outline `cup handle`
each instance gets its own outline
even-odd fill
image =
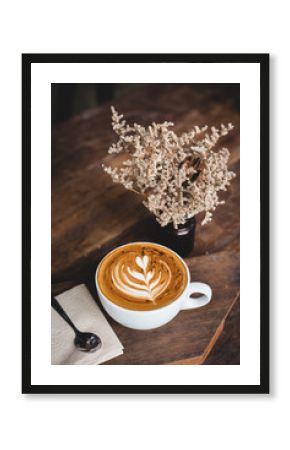
[[[210,302],[212,297],[212,290],[210,286],[204,283],[196,282],[191,282],[188,289],[188,295],[184,302],[184,303],[181,309],[183,310],[197,308],[204,306]],[[204,294],[197,298],[191,298],[190,295],[194,293],[199,293]]]

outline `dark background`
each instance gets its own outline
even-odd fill
[[[106,102],[110,102],[126,92],[137,90],[144,85],[140,84],[117,84],[88,84],[73,84],[55,83],[51,85],[51,97],[52,103],[51,107],[52,115],[52,127],[64,121],[89,109],[95,108]],[[200,87],[211,86],[215,88],[217,100],[229,100],[233,101],[237,109],[239,109],[239,101],[240,95],[239,84],[224,84],[204,84]],[[186,86],[197,90],[198,84],[187,84]]]
[[[99,169],[99,159],[103,158],[112,141],[115,137],[111,127],[111,114],[109,106],[113,103],[131,124],[136,122],[146,126],[160,118],[172,121],[180,127],[185,119],[189,125],[191,120],[185,112],[193,110],[197,116],[203,117],[209,125],[217,125],[216,118],[219,116],[228,121],[233,120],[235,127],[236,139],[239,133],[240,84],[209,84],[205,83],[183,84],[89,84],[51,84],[52,106],[52,222],[52,258],[54,270],[53,276],[55,283],[66,280],[66,276],[73,277],[73,268],[85,274],[90,261],[96,262],[96,256],[101,253],[97,243],[92,249],[91,242],[98,242],[98,226],[99,220],[97,210],[98,202],[104,203],[106,196],[110,196],[110,190],[104,192],[105,197],[100,198],[96,186],[95,174]],[[239,323],[240,317],[239,300],[237,300],[226,321],[224,330],[204,363],[208,365],[240,364],[240,330]],[[227,211],[228,223],[235,225],[234,229],[225,230],[225,234],[234,237],[239,220],[238,205],[236,210]],[[235,245],[239,245],[239,239],[237,235],[231,250],[236,251]],[[117,235],[119,225],[115,225],[114,234],[123,238],[121,232]],[[220,244],[218,240],[211,250],[216,251]],[[123,214],[122,209],[116,204],[116,211]],[[84,201],[88,195],[92,197],[89,203]],[[239,143],[233,139],[237,149]],[[216,117],[213,123],[209,117]],[[146,229],[146,237],[150,231]],[[201,246],[207,244],[201,241]]]

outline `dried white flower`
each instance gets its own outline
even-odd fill
[[[174,125],[171,121],[159,124],[153,123],[147,129],[137,124],[130,126],[123,120],[123,115],[119,115],[113,106],[112,111],[112,126],[119,138],[117,143],[113,143],[107,152],[111,154],[126,153],[130,157],[118,168],[113,168],[109,166],[103,166],[104,170],[112,177],[113,182],[120,183],[127,189],[132,190],[144,196],[144,205],[155,215],[158,222],[163,226],[172,223],[175,228],[200,212],[206,212],[202,225],[212,221],[212,213],[216,207],[224,202],[219,200],[217,192],[227,190],[227,187],[235,176],[234,172],[228,170],[227,165],[229,157],[229,149],[223,148],[217,151],[213,150],[221,137],[226,135],[235,127],[230,123],[226,126],[222,123],[220,129],[211,126],[211,133],[207,135],[208,126],[200,127],[196,126],[190,131],[177,136],[170,128]]]

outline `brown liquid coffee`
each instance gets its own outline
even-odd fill
[[[170,250],[156,244],[146,243],[132,243],[116,249],[107,255],[102,261],[97,274],[97,278],[98,284],[103,294],[111,301],[117,305],[132,310],[153,310],[168,305],[180,296],[186,287],[188,280],[187,270],[181,260]]]

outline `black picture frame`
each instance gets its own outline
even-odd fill
[[[269,54],[22,54],[22,61],[22,393],[47,394],[51,393],[102,394],[203,394],[248,394],[269,393],[269,58]],[[260,234],[260,385],[253,385],[130,385],[31,385],[31,379],[31,66],[34,63],[171,63],[255,63],[260,65]]]

